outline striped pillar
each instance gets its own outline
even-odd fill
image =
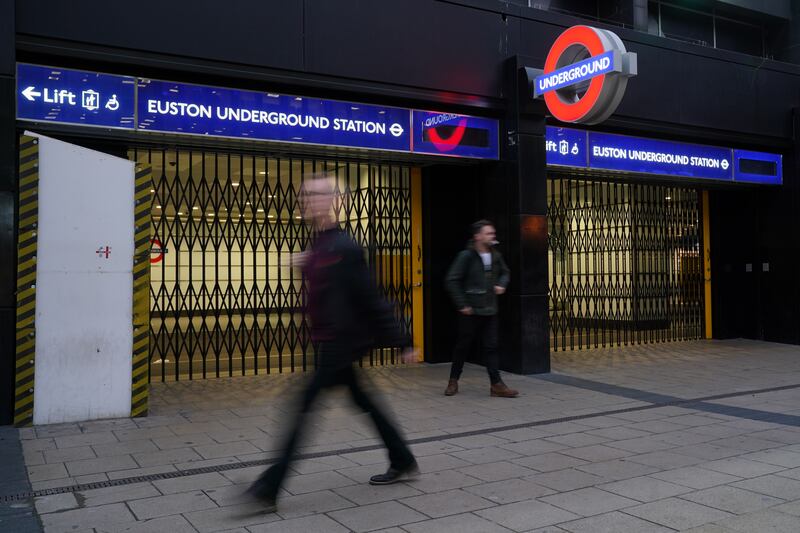
[[[151,209],[152,197],[150,191],[152,184],[152,168],[137,166],[135,182],[135,228],[133,278],[133,332],[131,417],[147,416],[148,408],[148,394],[150,339],[150,260],[151,238]]]
[[[39,168],[39,150],[38,139],[23,135],[20,139],[19,166],[19,223],[17,285],[16,338],[15,393],[14,425],[18,427],[31,425],[33,420],[34,381],[35,363],[35,322],[38,206]]]

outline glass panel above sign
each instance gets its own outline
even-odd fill
[[[628,173],[645,174],[682,178],[764,184],[782,184],[782,156],[776,154],[636,137],[555,127],[546,127],[546,156],[548,165]]]
[[[130,129],[135,131],[248,139],[482,159],[499,159],[499,124],[497,120],[472,116],[357,103],[197,85],[21,64],[17,66],[17,118],[21,120]]]
[[[740,150],[734,150],[734,172],[736,181],[766,184],[782,184],[782,156],[777,154]]]
[[[414,110],[412,114],[413,139],[412,146],[412,152],[459,157],[463,157],[497,159],[498,151],[499,136],[498,121],[486,118],[446,113]]]

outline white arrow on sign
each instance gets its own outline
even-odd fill
[[[399,123],[393,123],[390,128],[390,132],[393,136],[398,137],[405,131]]]
[[[36,91],[34,86],[29,86],[20,93],[29,101],[34,101],[36,96],[41,96],[41,93]]]

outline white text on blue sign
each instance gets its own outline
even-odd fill
[[[578,84],[600,75],[612,72],[618,72],[620,68],[614,51],[609,51],[604,53],[553,71],[535,78],[535,96],[539,96],[547,92]]]

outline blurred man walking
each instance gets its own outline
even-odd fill
[[[485,363],[490,380],[490,395],[498,397],[518,397],[518,391],[511,389],[504,384],[500,376],[497,351],[498,337],[498,296],[504,294],[510,279],[509,270],[500,253],[493,248],[496,242],[496,231],[493,224],[487,220],[479,220],[472,225],[472,238],[465,249],[455,259],[446,277],[446,287],[459,313],[458,339],[454,351],[449,383],[444,394],[450,397],[458,392],[458,382],[466,359],[475,342],[480,340]]]
[[[317,235],[310,249],[301,259],[309,288],[308,305],[313,340],[318,347],[317,369],[302,397],[300,408],[279,460],[267,469],[248,491],[265,503],[267,513],[276,510],[276,498],[299,443],[306,418],[316,397],[322,390],[338,386],[347,387],[355,404],[370,416],[388,451],[390,465],[386,473],[371,477],[370,484],[391,484],[417,472],[417,464],[410,450],[387,416],[361,386],[353,364],[373,346],[403,348],[403,360],[410,361],[416,358],[410,337],[404,333],[394,315],[392,306],[382,298],[379,290],[372,280],[361,249],[338,225],[334,213],[335,193],[332,181],[323,177],[304,182],[301,194],[301,205],[305,219],[311,223]]]

